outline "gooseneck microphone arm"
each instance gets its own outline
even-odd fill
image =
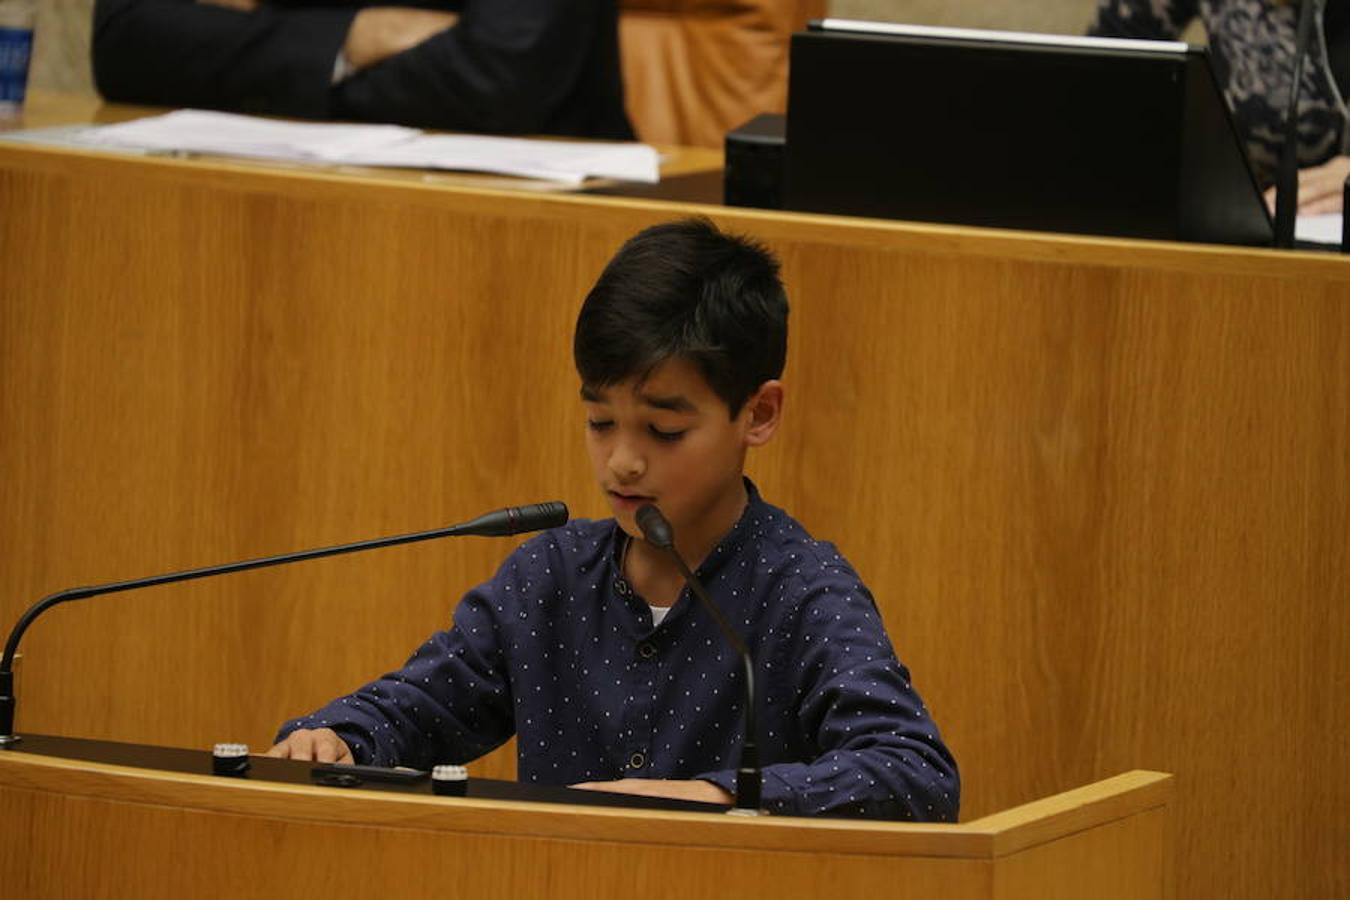
[[[647,504],[636,510],[635,519],[648,543],[669,553],[692,592],[712,617],[742,661],[745,682],[744,715],[745,732],[737,774],[734,812],[761,815],[762,776],[757,745],[757,726],[755,708],[754,667],[749,648],[733,628],[719,607],[708,594],[700,581],[689,568],[674,545],[673,529],[663,515],[654,505]]]
[[[200,568],[107,584],[71,588],[48,595],[31,606],[20,618],[11,631],[0,659],[0,746],[17,742],[13,727],[16,704],[14,689],[13,665],[20,639],[35,619],[48,609],[61,603],[102,595],[344,554],[446,537],[467,535],[502,536],[556,527],[566,523],[569,515],[565,503],[553,502],[501,509],[466,522],[437,529]]]

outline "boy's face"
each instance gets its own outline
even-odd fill
[[[594,474],[620,526],[631,536],[642,537],[633,514],[645,503],[654,503],[670,521],[681,551],[704,551],[734,525],[746,501],[742,476],[746,448],[766,441],[776,426],[782,386],[770,381],[731,419],[726,403],[716,395],[695,366],[682,358],[673,358],[659,365],[645,381],[634,379],[606,388],[581,388],[587,419],[587,446]],[[767,390],[777,399],[766,417],[763,396]]]

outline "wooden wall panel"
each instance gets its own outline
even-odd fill
[[[967,819],[1136,766],[1178,772],[1179,891],[1249,897],[1330,895],[1346,883],[1344,661],[1350,558],[1350,263],[1337,259],[718,210],[720,222],[760,236],[782,255],[793,305],[786,429],[751,464],[764,493],[841,546],[873,587],[894,639],[962,764]],[[568,339],[581,296],[624,236],[686,208],[611,199],[530,196],[219,165],[92,158],[0,149],[0,451],[0,614],[7,623],[35,596],[59,587],[427,527],[507,502],[564,498],[578,515],[603,514],[584,459]],[[509,550],[509,541],[460,541],[398,549],[66,607],[34,627],[19,675],[21,729],[180,745],[239,739],[263,746],[277,723],[399,662]],[[502,775],[511,763],[500,754],[480,771]]]

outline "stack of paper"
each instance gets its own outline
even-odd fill
[[[653,147],[634,143],[577,142],[459,135],[428,135],[416,129],[397,126],[291,122],[209,111],[183,110],[159,116],[84,130],[77,139],[86,144],[135,148],[163,152],[184,152],[332,164],[466,170],[553,180],[575,185],[594,177],[654,183],[659,180],[659,157]]]

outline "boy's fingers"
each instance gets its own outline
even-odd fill
[[[340,743],[337,739],[324,734],[322,740],[316,741],[314,759],[321,763],[335,763],[342,762],[341,754],[336,744]]]

